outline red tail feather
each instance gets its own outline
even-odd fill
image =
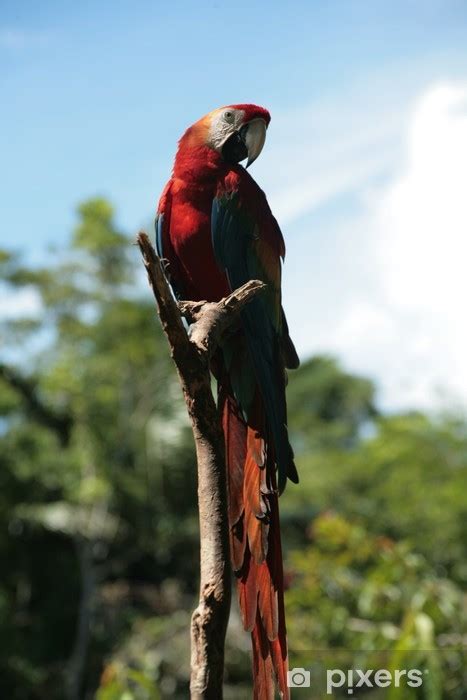
[[[283,576],[278,504],[274,464],[264,439],[263,423],[259,403],[254,428],[247,425],[239,414],[235,401],[229,396],[223,396],[222,403],[228,477],[229,513],[232,564],[237,577],[239,605],[245,629],[251,631],[253,654],[254,700],[274,700],[276,683],[282,700],[288,700],[287,673],[288,665],[283,590]]]

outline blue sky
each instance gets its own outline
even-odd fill
[[[375,376],[384,402],[391,406],[430,403],[438,386],[465,399],[467,395],[467,374],[454,378],[436,366],[440,351],[447,353],[451,369],[467,348],[467,337],[458,338],[451,302],[465,291],[451,284],[459,224],[466,213],[461,195],[448,185],[434,212],[426,212],[426,205],[446,183],[446,174],[438,183],[440,165],[460,179],[466,120],[458,118],[465,108],[467,73],[467,4],[456,0],[268,2],[91,2],[2,0],[0,8],[1,171],[1,244],[15,247],[40,260],[47,244],[64,243],[73,224],[75,203],[96,194],[106,194],[116,205],[120,224],[131,233],[150,221],[161,188],[169,174],[177,138],[190,122],[221,104],[250,101],[269,107],[273,118],[265,150],[251,171],[266,191],[284,231],[289,250],[283,285],[285,300],[302,355],[325,350],[336,352],[349,367]],[[411,232],[428,225],[445,211],[457,212],[450,236],[439,236],[448,291],[434,321],[432,280],[439,275],[440,255],[434,232],[429,246]],[[425,275],[412,277],[426,246]],[[34,301],[26,299],[16,301],[18,310]]]

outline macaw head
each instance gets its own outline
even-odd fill
[[[270,114],[266,109],[252,104],[237,104],[216,109],[204,116],[187,130],[180,141],[179,150],[193,149],[201,147],[207,147],[220,154],[225,161],[235,164],[247,158],[247,167],[253,163],[260,154],[265,142],[267,127],[270,121]]]

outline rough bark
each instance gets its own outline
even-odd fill
[[[139,233],[137,240],[147,272],[150,285],[156,300],[158,313],[178,372],[194,435],[198,468],[198,495],[200,530],[200,594],[199,603],[192,616],[191,627],[191,700],[222,700],[225,635],[230,611],[231,587],[226,478],[223,434],[215,400],[212,394],[209,361],[223,333],[237,321],[240,309],[264,288],[264,283],[251,281],[218,303],[196,302],[176,302],[166,279],[161,262],[145,234]],[[182,313],[192,324],[188,335],[182,320]]]

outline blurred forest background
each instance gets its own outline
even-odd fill
[[[101,198],[80,204],[77,223],[66,248],[50,252],[48,267],[26,267],[12,249],[0,251],[0,273],[4,289],[35,288],[43,301],[39,316],[2,320],[2,363],[0,367],[0,697],[12,700],[152,700],[187,697],[189,677],[189,619],[198,594],[198,528],[196,504],[196,469],[191,435],[177,381],[132,237],[117,229],[111,204]],[[364,696],[461,700],[465,695],[465,584],[467,577],[467,506],[465,496],[467,461],[467,418],[457,410],[437,416],[416,412],[382,415],[376,402],[374,386],[369,378],[351,375],[332,357],[318,356],[305,361],[289,380],[290,426],[301,478],[299,487],[289,486],[281,501],[286,576],[289,587],[286,600],[292,666],[339,666],[339,654],[347,653],[355,667],[424,668],[428,671],[421,689],[380,690]],[[226,698],[249,698],[249,641],[233,608],[227,646]],[[323,697],[312,689],[299,697]]]

